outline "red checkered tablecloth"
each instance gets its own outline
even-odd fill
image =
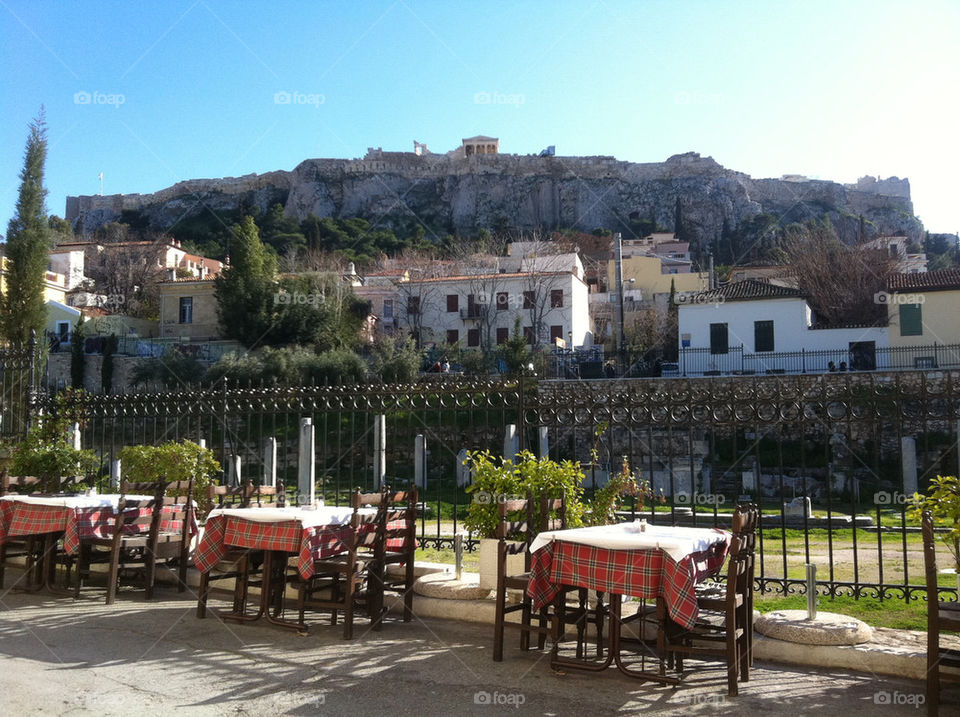
[[[624,550],[604,548],[559,540],[554,540],[532,554],[531,577],[527,590],[535,610],[545,606],[556,596],[561,586],[584,587],[612,594],[646,598],[664,597],[670,618],[687,629],[693,628],[698,612],[694,587],[697,582],[719,570],[723,563],[727,548],[727,541],[716,542],[705,551],[686,556],[678,562],[659,549]]]
[[[18,501],[4,500],[0,502],[0,545],[10,537],[36,535],[55,532],[64,532],[64,550],[69,554],[75,554],[79,547],[81,538],[98,538],[111,537],[115,520],[116,509],[108,507],[67,507],[31,504]],[[165,532],[179,532],[182,528],[182,520],[161,519],[161,530]],[[126,518],[130,520],[150,512],[150,508],[128,509]],[[148,526],[128,525],[124,528],[126,534],[145,532]],[[176,510],[176,506],[163,506],[162,513],[171,513]],[[191,535],[198,532],[195,520],[191,528]]]

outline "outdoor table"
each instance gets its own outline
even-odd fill
[[[233,548],[264,551],[263,576],[259,608],[255,615],[246,615],[244,609],[223,615],[224,619],[236,621],[254,621],[264,617],[271,623],[304,632],[305,628],[302,624],[284,620],[280,617],[287,559],[290,554],[297,555],[297,571],[302,579],[308,579],[314,575],[314,561],[332,557],[346,550],[353,507],[320,506],[316,507],[214,509],[208,516],[203,537],[195,555],[195,565],[201,573],[208,573]],[[278,580],[283,581],[279,587],[279,601],[271,616],[270,601],[272,593],[278,589],[274,584]],[[360,513],[375,514],[377,508],[362,508]]]
[[[27,586],[28,592],[44,588],[56,592],[64,592],[55,588],[52,583],[55,567],[53,558],[57,541],[62,535],[64,552],[69,555],[77,554],[82,538],[111,538],[118,505],[121,498],[136,500],[152,500],[154,496],[108,494],[102,495],[11,495],[0,497],[0,545],[13,537],[43,537],[44,545],[40,576],[37,584]],[[162,519],[161,528],[165,531],[176,532],[182,529],[182,521]],[[126,529],[132,534],[148,527],[127,524]],[[172,512],[175,506],[164,506],[162,512]],[[197,534],[195,520],[191,526],[191,534]],[[141,514],[151,508],[133,509]],[[28,558],[28,578],[30,570],[30,562]]]
[[[650,525],[635,522],[539,533],[531,545],[531,576],[527,591],[535,611],[549,604],[564,586],[587,588],[611,594],[609,605],[611,621],[606,662],[598,663],[558,658],[555,644],[552,666],[592,670],[606,669],[613,660],[620,671],[634,677],[675,685],[678,680],[665,674],[663,624],[666,616],[686,628],[692,628],[698,615],[695,583],[721,569],[731,535],[723,530]],[[634,670],[625,665],[620,655],[622,595],[656,600],[658,625],[657,652],[659,671]]]

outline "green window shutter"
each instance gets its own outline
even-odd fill
[[[755,333],[754,352],[770,352],[774,351],[774,323],[771,319],[766,321],[755,321],[754,324]]]
[[[921,336],[923,333],[921,304],[899,304],[899,312],[900,336]]]
[[[710,326],[710,346],[711,354],[728,354],[728,325],[725,323],[712,323]]]

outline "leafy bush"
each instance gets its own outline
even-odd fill
[[[568,527],[579,527],[582,523],[584,510],[582,499],[582,485],[583,475],[578,463],[569,461],[557,462],[545,457],[539,459],[528,451],[521,452],[517,464],[509,459],[492,457],[488,451],[468,453],[467,462],[472,474],[472,484],[466,491],[474,495],[464,523],[467,529],[485,538],[495,538],[498,519],[498,502],[509,498],[524,498],[529,491],[535,503],[535,520],[538,525],[543,517],[539,515],[539,503],[541,496],[557,497],[566,496],[566,515]]]
[[[335,385],[340,384],[359,384],[365,382],[367,367],[363,360],[354,352],[340,349],[327,351],[316,356],[308,368],[310,378],[319,384]]]
[[[322,384],[350,384],[363,382],[367,372],[366,364],[357,354],[348,350],[335,350],[318,354],[306,347],[294,347],[274,348],[266,347],[255,354],[227,354],[211,367],[204,376],[205,383],[214,383],[224,378],[241,385],[262,383],[286,386],[295,386],[313,383]]]
[[[192,441],[187,440],[182,442],[171,441],[158,446],[129,446],[124,448],[119,455],[124,476],[135,482],[174,481],[187,481],[193,478],[193,498],[197,503],[200,515],[205,515],[212,507],[207,495],[207,488],[212,482],[214,476],[220,473],[222,469],[211,450],[200,446]]]
[[[135,385],[141,385],[153,383],[161,384],[166,389],[180,389],[197,383],[204,373],[204,366],[196,359],[177,351],[172,351],[161,358],[151,359],[138,363],[131,373],[131,382]]]
[[[931,480],[927,495],[914,493],[910,516],[915,519],[920,520],[924,511],[930,511],[934,521],[946,521],[949,532],[937,535],[947,546],[954,560],[954,566],[958,572],[958,585],[960,585],[960,480],[955,476],[938,476]]]
[[[410,383],[416,378],[420,365],[420,355],[412,338],[399,336],[378,336],[370,348],[370,367],[372,373],[386,383]]]
[[[68,389],[57,396],[53,412],[48,415],[39,418],[23,440],[13,448],[11,471],[14,475],[29,475],[41,478],[41,492],[57,492],[63,477],[81,475],[91,480],[98,462],[93,451],[74,449],[73,444],[73,423],[79,420],[78,401],[83,399],[84,391],[76,389]]]

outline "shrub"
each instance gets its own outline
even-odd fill
[[[124,475],[137,482],[171,481],[186,481],[193,477],[193,498],[197,502],[199,515],[205,515],[212,507],[208,498],[207,489],[216,474],[221,473],[221,466],[216,460],[212,451],[188,440],[181,442],[171,441],[158,446],[127,446],[119,454]]]

